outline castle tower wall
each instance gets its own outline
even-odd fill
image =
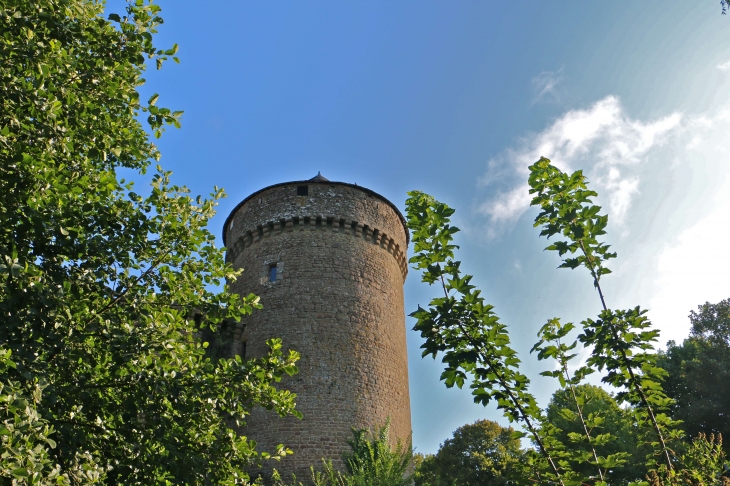
[[[304,419],[283,418],[259,408],[253,412],[242,432],[257,441],[259,450],[273,451],[277,444],[283,443],[294,451],[293,455],[274,465],[284,476],[294,472],[301,479],[309,478],[309,465],[321,466],[321,458],[331,459],[342,470],[341,454],[349,449],[346,441],[352,437],[351,428],[371,428],[391,420],[391,439],[406,442],[410,438],[411,426],[407,364],[403,286],[406,276],[408,235],[402,215],[389,201],[369,190],[350,184],[330,182],[320,177],[318,181],[292,182],[269,187],[251,195],[233,211],[226,222],[224,240],[228,249],[227,258],[244,273],[231,287],[239,294],[259,294],[264,308],[247,317],[232,344],[232,352],[255,358],[266,353],[266,338],[281,337],[285,346],[301,353],[298,375],[282,380],[282,386],[297,394],[297,407]]]

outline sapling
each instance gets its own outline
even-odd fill
[[[574,356],[570,354],[578,343],[567,345],[562,342],[575,327],[552,319],[540,332],[541,341],[534,347],[540,359],[555,358],[560,369],[545,374],[558,378],[562,386],[571,389],[584,437],[571,436],[571,440],[588,444],[591,451],[587,457],[579,455],[558,440],[528,387],[530,380],[519,371],[520,360],[510,345],[508,330],[471,282],[472,276],[461,273],[461,261],[455,261],[453,237],[460,230],[451,224],[452,208],[421,192],[410,192],[407,202],[408,227],[412,232],[414,255],[409,261],[421,274],[423,282],[441,287],[444,296],[432,299],[427,309],[420,307],[410,315],[418,320],[414,327],[425,340],[422,355],[436,357],[440,352],[445,368],[441,376],[447,387],[462,386],[469,380],[475,402],[486,405],[493,400],[510,421],[522,423],[526,435],[532,440],[542,461],[528,461],[533,479],[543,484],[584,484],[605,485],[607,471],[621,466],[627,454],[623,452],[600,457],[594,447],[612,440],[611,434],[593,432],[601,426],[601,416],[583,414],[581,400],[574,388],[593,368],[604,372],[603,381],[619,389],[617,400],[630,403],[640,430],[646,423],[655,435],[650,441],[664,463],[663,468],[671,473],[677,460],[668,443],[682,434],[664,411],[672,402],[662,391],[660,383],[665,372],[656,365],[653,344],[658,337],[641,308],[614,311],[608,308],[600,283],[601,277],[611,273],[605,262],[617,256],[607,244],[597,240],[605,234],[608,218],[592,200],[597,194],[588,188],[581,170],[568,175],[552,165],[548,159],[542,158],[530,167],[529,181],[532,204],[542,209],[534,223],[542,228],[541,236],[562,235],[566,240],[552,243],[546,249],[558,251],[563,260],[561,268],[585,267],[589,271],[603,308],[597,320],[585,319],[578,339],[591,353],[585,364],[571,378],[567,364]],[[594,464],[597,475],[579,479],[570,464],[581,461]],[[652,456],[647,464],[656,468],[656,462]]]
[[[674,468],[673,453],[668,444],[669,440],[678,438],[681,432],[674,427],[677,423],[660,411],[668,409],[672,402],[663,392],[660,384],[665,372],[655,364],[656,360],[653,344],[658,339],[659,331],[652,328],[645,311],[637,307],[633,309],[613,311],[608,308],[600,283],[601,277],[612,272],[604,263],[617,256],[606,243],[601,242],[597,239],[605,234],[609,216],[600,214],[601,207],[593,204],[592,199],[597,193],[587,188],[586,178],[580,170],[568,175],[550,163],[549,159],[543,157],[529,168],[530,194],[535,194],[530,204],[541,209],[533,225],[542,228],[540,235],[548,238],[557,235],[567,238],[549,245],[546,249],[558,252],[563,261],[559,268],[575,269],[582,266],[589,270],[603,309],[597,320],[587,319],[583,322],[583,332],[577,339],[593,349],[586,365],[607,371],[603,381],[621,389],[616,398],[634,405],[639,423],[648,423],[657,435],[653,442],[670,472]]]
[[[569,433],[569,439],[576,444],[585,443],[590,450],[590,455],[565,453],[565,459],[574,462],[586,462],[595,466],[597,474],[598,484],[605,484],[607,470],[618,467],[626,462],[625,458],[628,454],[624,452],[612,454],[607,457],[600,457],[596,450],[597,446],[605,445],[615,439],[610,433],[595,434],[594,430],[602,428],[603,418],[596,413],[584,414],[585,399],[576,391],[576,387],[581,384],[584,377],[595,371],[586,366],[579,367],[571,376],[568,365],[577,354],[570,354],[577,346],[577,340],[567,345],[563,341],[575,327],[572,323],[562,324],[558,318],[552,318],[541,328],[538,334],[540,341],[533,346],[531,352],[538,351],[537,359],[542,360],[551,358],[557,361],[558,369],[551,371],[543,371],[540,375],[557,378],[562,388],[569,390],[576,412],[566,408],[561,410],[561,414],[567,419],[571,421],[579,420],[583,434]],[[548,433],[553,432],[554,426],[550,424],[543,427]]]
[[[441,376],[447,387],[462,387],[469,377],[475,402],[485,406],[493,400],[511,422],[522,423],[529,436],[548,465],[548,471],[542,472],[540,481],[564,485],[561,470],[539,430],[543,415],[534,397],[528,390],[529,379],[519,371],[519,359],[516,352],[510,347],[510,340],[506,326],[500,322],[491,305],[486,304],[479,291],[470,282],[473,276],[461,274],[459,261],[454,261],[454,250],[458,248],[453,242],[453,235],[460,230],[449,223],[454,210],[425,193],[413,191],[406,202],[408,226],[411,230],[414,253],[410,260],[416,270],[422,270],[422,281],[430,285],[439,284],[445,296],[432,299],[427,310],[421,307],[410,315],[418,320],[413,329],[420,331],[424,340],[422,356],[441,354],[445,369]]]

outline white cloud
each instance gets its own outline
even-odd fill
[[[508,192],[499,194],[496,198],[491,200],[480,207],[480,211],[484,214],[488,215],[493,222],[499,223],[512,220],[516,214],[521,214],[530,202],[529,187],[525,184],[518,187]]]
[[[725,71],[729,69],[730,69],[730,61],[726,61],[726,62],[718,64],[717,67],[720,70]]]
[[[648,248],[656,257],[650,258],[647,267],[650,274],[650,291],[647,297],[650,318],[662,331],[661,345],[669,338],[679,342],[686,337],[690,325],[688,317],[689,311],[708,301],[715,303],[730,296],[730,256],[727,249],[730,238],[730,151],[727,141],[730,128],[730,102],[710,113],[688,119],[683,136],[678,141],[674,155],[678,161],[672,162],[673,186],[664,191],[667,201],[675,205],[674,211],[655,217],[661,219],[663,231],[646,243]]]
[[[707,301],[715,303],[730,296],[730,259],[728,255],[728,244],[730,240],[730,201],[727,201],[691,227],[683,231],[675,241],[666,245],[659,255],[656,267],[658,274],[655,282],[656,292],[650,302],[650,310],[649,315],[655,325],[662,329],[662,341],[670,339],[680,342],[687,336],[689,325],[687,315],[699,305]]]
[[[526,137],[488,162],[490,171],[480,179],[480,185],[494,194],[477,206],[478,212],[488,219],[486,238],[498,237],[527,210],[530,200],[525,183],[528,165],[544,155],[564,170],[583,169],[610,217],[609,235],[606,239],[620,255],[611,267],[615,273],[605,281],[613,308],[628,308],[640,304],[649,310],[649,317],[662,332],[660,346],[670,339],[680,341],[687,336],[689,311],[706,301],[717,302],[730,296],[730,142],[730,100],[716,105],[707,112],[691,115],[678,113],[647,120],[638,120],[629,116],[616,97],[606,97],[586,109],[567,111],[540,132]]]
[[[609,214],[616,220],[623,222],[630,206],[632,197],[639,193],[639,177],[623,177],[617,167],[611,167],[604,181],[604,185],[608,192],[609,196]]]
[[[557,88],[562,79],[562,73],[563,67],[556,71],[543,71],[532,79],[533,93],[534,93],[533,104],[546,97],[551,97],[555,100],[559,100],[559,94]]]
[[[523,182],[527,174],[527,167],[543,156],[550,158],[554,164],[564,170],[584,169],[591,181],[609,197],[611,216],[614,222],[623,222],[635,196],[640,192],[640,179],[634,166],[640,165],[652,150],[663,145],[669,135],[682,126],[682,115],[675,113],[646,123],[628,117],[616,96],[608,96],[586,109],[568,111],[539,133],[524,137],[515,148],[511,148],[488,162],[489,171],[480,178],[480,186],[494,186],[510,177],[505,175],[505,167],[508,175],[519,177]],[[506,189],[497,190],[496,196],[480,204],[478,209],[481,214],[486,215],[492,224],[503,225],[516,220],[528,209],[530,199],[522,182]],[[498,227],[492,226],[492,234],[498,234]]]

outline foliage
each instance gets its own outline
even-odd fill
[[[691,311],[689,316],[691,324],[690,336],[697,338],[703,338],[719,345],[730,346],[730,298],[721,301],[715,305],[708,302],[702,305],[698,306],[698,312]]]
[[[716,304],[705,303],[689,315],[692,326],[689,337],[680,346],[670,340],[666,350],[659,355],[659,364],[669,373],[663,384],[667,394],[675,400],[672,410],[672,416],[683,421],[682,427],[689,436],[694,437],[701,433],[707,436],[722,434],[723,437],[730,437],[730,395],[721,384],[730,382],[730,299],[726,299]],[[727,441],[724,446],[726,453],[730,452]]]
[[[351,478],[347,475],[343,475],[340,471],[336,470],[333,465],[331,460],[323,460],[323,471],[316,471],[312,465],[310,469],[312,477],[312,486],[349,486]],[[298,486],[302,486],[301,482]]]
[[[606,437],[609,433],[611,439],[599,444],[595,444],[595,454],[600,457],[622,456],[626,462],[620,467],[604,468],[605,480],[612,485],[622,485],[644,478],[647,473],[645,458],[648,453],[648,446],[641,443],[633,415],[630,410],[619,407],[614,398],[602,388],[588,384],[576,385],[574,392],[568,388],[559,389],[553,395],[546,409],[547,422],[557,429],[556,437],[560,443],[570,444],[571,459],[578,459],[587,455],[592,458],[594,452],[585,439],[584,426],[579,419],[578,408],[592,426],[591,431],[592,436],[601,436]],[[595,467],[591,460],[574,461],[572,469],[584,477],[588,477],[595,473]]]
[[[548,421],[527,389],[529,381],[518,369],[519,360],[510,345],[507,329],[470,281],[473,277],[461,274],[459,261],[454,260],[453,235],[460,230],[450,225],[453,209],[418,191],[411,192],[407,201],[408,225],[412,232],[414,255],[410,261],[422,274],[422,281],[431,285],[439,283],[445,296],[432,299],[427,309],[420,307],[410,315],[418,319],[415,327],[424,339],[423,356],[441,354],[445,368],[442,377],[447,386],[462,386],[469,379],[475,401],[485,405],[494,399],[510,421],[521,423],[538,450],[526,454],[524,460],[532,480],[546,484],[586,484],[605,485],[609,473],[622,466],[628,455],[624,450],[602,456],[597,451],[618,438],[599,430],[606,418],[583,410],[585,404],[575,389],[592,369],[603,371],[603,381],[618,389],[617,400],[628,405],[641,440],[651,447],[645,463],[651,470],[665,470],[668,478],[680,474],[674,469],[684,463],[672,450],[682,434],[667,412],[674,402],[663,392],[661,382],[667,373],[658,366],[654,345],[658,336],[640,307],[624,310],[609,309],[600,284],[601,278],[611,273],[606,263],[617,256],[602,239],[609,219],[591,199],[598,195],[589,188],[581,170],[567,175],[543,157],[530,167],[529,182],[533,205],[541,209],[533,225],[541,227],[541,236],[560,238],[545,249],[557,251],[562,260],[561,268],[585,268],[590,273],[603,309],[596,319],[584,319],[576,341],[568,345],[565,340],[575,326],[552,318],[540,331],[540,340],[533,349],[540,359],[557,360],[557,369],[543,374],[558,378],[575,405],[575,413],[566,407],[560,410],[579,421],[580,432],[567,433],[568,443],[560,429]],[[579,341],[590,352],[586,364],[571,377],[567,366]],[[574,468],[577,464],[590,465],[595,472],[586,477]]]
[[[487,420],[480,420],[472,424],[464,425],[455,431],[452,438],[446,440],[435,455],[425,457],[416,470],[416,486],[435,486],[502,485],[510,484],[508,479],[518,473],[517,465],[523,454],[520,442],[515,436],[512,428],[501,427],[498,423]]]
[[[573,269],[584,266],[590,271],[597,289],[601,277],[612,272],[604,265],[607,261],[616,257],[616,253],[609,251],[610,246],[597,240],[605,234],[605,229],[608,223],[608,216],[599,214],[601,207],[593,204],[591,198],[598,194],[587,188],[587,183],[582,171],[577,171],[572,174],[563,173],[546,158],[542,158],[530,167],[530,174],[528,180],[530,187],[529,193],[534,195],[530,205],[540,207],[540,212],[535,219],[534,227],[543,226],[540,235],[549,238],[556,235],[563,236],[567,240],[555,242],[545,249],[557,251],[561,257],[569,253],[559,268]]]
[[[610,451],[605,447],[617,438],[602,427],[606,419],[602,414],[603,410],[588,407],[586,391],[579,383],[595,370],[587,366],[581,366],[571,375],[568,367],[570,362],[577,354],[571,354],[576,348],[579,342],[573,341],[570,345],[563,342],[575,326],[571,323],[562,324],[558,318],[552,318],[538,332],[539,339],[530,352],[538,351],[538,360],[551,358],[557,361],[558,368],[553,371],[544,371],[540,375],[553,377],[559,380],[561,388],[555,395],[565,399],[557,411],[565,419],[579,430],[568,430],[555,421],[555,413],[543,423],[541,432],[547,437],[563,464],[570,464],[570,469],[565,471],[565,476],[594,477],[603,482],[607,480],[610,473],[624,465],[628,453],[621,451]],[[548,412],[555,412],[549,405]],[[601,452],[609,452],[606,456]]]
[[[608,310],[600,284],[601,276],[611,273],[604,263],[617,256],[598,238],[604,235],[608,217],[599,214],[601,207],[593,204],[591,198],[598,195],[587,187],[587,181],[580,170],[568,175],[553,166],[548,159],[542,158],[530,167],[530,193],[534,195],[531,204],[540,207],[541,211],[535,219],[535,226],[542,226],[541,236],[551,237],[557,235],[567,238],[549,245],[546,249],[556,251],[564,259],[560,267],[573,269],[582,266],[589,270],[604,309],[596,320],[588,319],[582,322],[583,330],[578,339],[592,351],[586,363],[588,367],[606,371],[603,381],[621,390],[617,396],[620,401],[628,401],[633,407],[638,424],[650,424],[655,433],[652,443],[668,469],[673,469],[671,451],[667,443],[667,438],[676,438],[680,433],[671,427],[676,424],[666,414],[657,412],[667,409],[671,402],[662,391],[660,383],[666,373],[656,365],[656,355],[651,344],[657,340],[658,330],[652,330],[643,310],[638,307],[627,310]]]
[[[531,205],[538,206],[541,210],[533,225],[543,227],[540,235],[548,238],[558,235],[567,239],[550,244],[546,249],[556,251],[564,259],[560,267],[574,269],[582,266],[589,270],[604,309],[595,320],[587,319],[582,323],[584,330],[578,339],[592,350],[587,362],[588,366],[607,371],[603,381],[621,389],[618,395],[619,401],[627,401],[633,405],[638,423],[650,423],[656,435],[652,440],[667,467],[673,469],[668,439],[678,437],[679,433],[671,427],[676,424],[665,414],[657,411],[668,409],[672,402],[663,392],[660,384],[666,373],[657,365],[653,345],[660,331],[653,331],[643,309],[615,310],[608,309],[600,284],[601,277],[611,272],[604,264],[616,256],[605,243],[598,240],[605,232],[608,216],[599,214],[601,207],[593,204],[591,198],[598,194],[588,189],[582,170],[567,175],[551,164],[548,159],[542,158],[530,167],[530,193],[534,195]]]
[[[445,296],[432,299],[427,310],[421,307],[411,314],[417,321],[414,327],[424,339],[422,356],[436,357],[441,352],[445,369],[441,376],[447,387],[462,387],[468,378],[475,402],[485,405],[494,400],[510,421],[523,423],[552,470],[552,474],[559,478],[558,468],[538,433],[538,423],[543,417],[533,395],[528,392],[529,379],[519,371],[519,358],[511,347],[507,328],[480,295],[480,291],[470,284],[472,275],[461,275],[460,262],[454,260],[453,235],[460,230],[450,225],[450,217],[455,211],[424,193],[413,191],[406,203],[408,226],[412,232],[413,254],[410,260],[414,268],[422,271],[422,281],[431,285],[438,282],[443,290]]]
[[[101,471],[89,453],[80,453],[74,458],[71,466],[61,472],[59,465],[53,464],[48,449],[57,446],[51,436],[54,430],[38,413],[36,408],[41,397],[43,388],[39,383],[27,393],[15,381],[0,381],[0,442],[2,453],[0,457],[0,484],[41,484],[52,482],[59,484],[75,483],[94,484],[99,482]],[[11,352],[0,348],[0,376],[4,375],[9,368],[16,368],[15,364],[10,358]]]
[[[412,477],[407,473],[412,462],[413,450],[410,442],[405,445],[399,442],[393,445],[390,441],[389,434],[389,420],[384,427],[379,427],[375,433],[365,429],[353,430],[353,438],[347,442],[353,451],[343,456],[348,472],[351,477],[348,484],[352,486],[406,486],[413,483]]]
[[[436,456],[433,454],[427,454],[415,453],[413,462],[414,468],[414,482],[415,486],[440,486],[441,482],[438,469],[436,462]]]
[[[650,486],[730,486],[730,478],[728,474],[730,470],[730,465],[726,463],[722,447],[722,438],[713,436],[708,437],[701,433],[695,437],[681,456],[680,461],[684,467],[678,470],[669,470],[662,466],[657,470],[651,471],[648,478]]]
[[[389,421],[384,426],[380,427],[374,432],[364,429],[353,429],[353,438],[348,441],[352,452],[342,455],[347,469],[346,474],[334,468],[332,461],[323,459],[323,471],[318,471],[310,465],[311,477],[311,483],[315,486],[408,486],[413,484],[413,476],[410,472],[413,460],[413,450],[410,444],[404,445],[399,442],[393,445],[389,438]],[[275,473],[274,478],[276,486],[285,486],[279,475]],[[297,482],[297,486],[303,486],[303,482]]]
[[[170,174],[158,167],[148,195],[140,195],[118,175],[122,169],[144,173],[159,154],[137,116],[146,112],[150,131],[158,138],[166,125],[178,126],[181,113],[157,106],[157,94],[142,105],[137,91],[148,59],[158,67],[178,49],[157,50],[152,39],[160,22],[159,7],[141,0],[130,1],[125,14],[102,17],[104,4],[91,0],[0,0],[0,195],[0,309],[3,317],[0,335],[5,360],[0,372],[3,455],[0,481],[34,484],[76,484],[100,481],[112,484],[177,484],[240,483],[246,480],[245,466],[259,459],[253,440],[238,436],[232,427],[243,422],[251,407],[258,404],[284,414],[294,413],[294,396],[273,386],[284,375],[296,372],[297,353],[283,354],[280,341],[270,340],[271,354],[259,360],[209,359],[200,331],[217,328],[224,320],[236,321],[259,306],[257,298],[211,289],[237,277],[206,227],[222,191],[216,189],[210,199],[191,198],[186,188],[171,185]],[[287,454],[282,447],[274,455]]]

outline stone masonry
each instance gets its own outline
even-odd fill
[[[292,417],[283,418],[260,408],[255,409],[241,433],[257,441],[259,450],[272,451],[282,442],[295,453],[275,465],[285,478],[294,472],[300,480],[309,478],[309,465],[320,466],[322,458],[330,459],[342,470],[341,454],[347,450],[352,428],[372,428],[391,419],[391,440],[409,441],[411,431],[403,289],[407,271],[408,234],[403,216],[392,203],[370,190],[351,184],[329,181],[319,175],[312,180],[277,184],[254,193],[237,206],[226,221],[224,233],[228,261],[245,272],[232,285],[233,291],[242,294],[254,293],[260,296],[263,308],[245,319],[233,338],[231,353],[243,354],[246,358],[263,356],[267,351],[265,341],[272,337],[282,338],[284,346],[301,352],[298,375],[283,380],[281,385],[297,394],[297,407],[304,415],[302,421]]]

